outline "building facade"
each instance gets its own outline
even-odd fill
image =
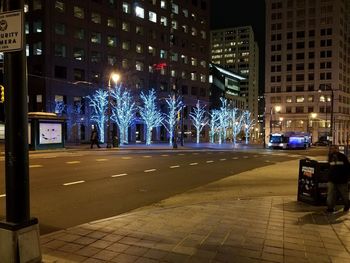
[[[270,133],[276,132],[293,131],[311,132],[314,142],[328,136],[330,140],[337,144],[345,144],[349,138],[350,108],[349,27],[349,0],[266,0],[266,47],[265,70],[265,87],[266,109],[265,116],[266,142]]]
[[[79,0],[75,1],[61,0],[31,0],[26,5],[26,20],[25,27],[27,42],[26,48],[28,63],[29,111],[55,112],[58,101],[66,105],[65,115],[70,118],[67,109],[79,106],[81,115],[73,120],[73,126],[67,128],[68,141],[88,141],[91,127],[90,114],[91,114],[86,96],[93,94],[98,88],[107,89],[111,72],[118,72],[125,87],[131,90],[137,100],[140,92],[155,88],[159,101],[160,108],[164,109],[166,96],[174,93],[182,96],[187,109],[183,117],[185,131],[191,131],[191,123],[188,114],[198,99],[208,104],[209,88],[208,76],[209,46],[209,0],[150,0],[137,2],[129,0]],[[130,141],[143,140],[144,128],[142,122],[136,122],[131,129]],[[166,139],[163,128],[158,128],[154,140]]]
[[[252,113],[252,117],[257,124],[258,120],[258,94],[259,86],[258,88],[259,68],[259,51],[257,43],[254,39],[254,33],[251,26],[243,26],[245,27],[240,27],[221,29],[211,31],[211,60],[213,63],[238,73],[247,79],[240,81],[240,96],[245,97],[247,109]]]

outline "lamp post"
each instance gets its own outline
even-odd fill
[[[331,85],[332,84],[321,84],[325,87],[328,87],[331,92],[331,111],[330,128],[329,137],[328,139],[331,145],[332,144],[334,143],[333,133],[334,121],[334,91]],[[321,85],[320,86],[319,92],[322,92]],[[326,108],[327,110],[327,105]]]
[[[120,75],[114,72],[112,72],[109,77],[108,84],[108,114],[107,133],[107,148],[111,148],[112,147],[111,138],[111,81],[112,81],[117,84],[120,78]]]

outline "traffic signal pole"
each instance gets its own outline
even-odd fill
[[[5,52],[4,61],[4,75],[6,91],[5,98],[5,172],[6,194],[6,220],[0,222],[0,248],[1,262],[8,263],[41,262],[41,257],[39,237],[38,220],[30,217],[29,170],[28,135],[27,72],[25,49],[25,41],[23,41],[21,50]],[[24,10],[24,0],[6,0],[2,11]],[[24,39],[24,17],[22,20],[22,39]]]

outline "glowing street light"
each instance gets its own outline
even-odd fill
[[[115,72],[111,72],[108,82],[108,114],[107,133],[107,148],[111,148],[112,147],[111,140],[111,84],[112,80],[116,85],[120,79],[120,75],[119,74]]]

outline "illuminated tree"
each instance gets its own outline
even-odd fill
[[[67,124],[68,128],[67,130],[71,132],[71,139],[75,141],[79,141],[81,137],[81,131],[80,126],[82,122],[83,110],[83,105],[80,100],[79,102],[74,102],[74,105],[69,105],[65,108],[67,108]]]
[[[196,141],[197,145],[199,143],[199,139],[200,133],[204,127],[208,124],[208,120],[206,116],[204,115],[206,114],[205,105],[201,107],[198,99],[195,109],[194,107],[189,115],[191,117],[193,125],[195,126],[196,130]]]
[[[251,119],[251,112],[247,110],[246,110],[242,112],[243,122],[243,127],[245,135],[245,141],[247,145],[249,143],[250,133],[251,130],[255,124],[255,121]]]
[[[117,85],[114,89],[111,90],[111,96],[115,102],[112,106],[112,114],[111,119],[117,123],[119,129],[120,139],[120,144],[128,144],[128,129],[131,125],[134,120],[136,108],[135,103],[132,98],[130,91],[125,89],[123,90],[121,85]]]
[[[102,143],[104,143],[104,126],[106,119],[106,112],[108,104],[108,92],[104,90],[100,89],[99,89],[91,96],[86,96],[89,100],[89,105],[92,109],[92,113],[90,119],[90,120],[96,123],[99,131],[99,138]]]
[[[152,89],[146,94],[145,95],[142,91],[140,96],[143,102],[143,106],[139,107],[139,111],[140,115],[146,126],[146,145],[150,145],[151,144],[152,132],[153,128],[160,126],[163,120],[164,119],[162,114],[157,108],[156,102],[156,97],[154,89]]]
[[[234,144],[236,144],[237,136],[241,131],[244,123],[243,122],[243,115],[240,114],[238,108],[232,108],[230,113],[231,117],[232,129],[232,137]]]
[[[219,111],[220,114],[219,115],[220,131],[219,136],[219,142],[221,145],[222,137],[225,143],[227,136],[227,129],[229,126],[229,119],[230,121],[229,111],[227,105],[227,100],[224,98],[220,98],[222,104]]]
[[[55,99],[54,106],[54,114],[55,112],[58,116],[62,116],[64,112],[66,109],[66,103],[65,105],[64,101],[56,101]]]
[[[183,105],[182,100],[182,99],[179,95],[176,99],[175,96],[170,96],[169,94],[169,96],[166,100],[166,102],[168,106],[168,112],[169,113],[165,114],[164,125],[169,134],[169,145],[172,145],[172,141],[174,134],[174,130],[176,126],[178,119],[178,115]]]
[[[215,135],[217,132],[217,130],[220,130],[219,119],[220,111],[218,110],[211,110],[210,114],[210,120],[209,125],[210,129],[209,134],[210,132],[210,142],[213,143],[214,143],[215,139]],[[220,136],[219,141],[221,137],[222,136]]]

